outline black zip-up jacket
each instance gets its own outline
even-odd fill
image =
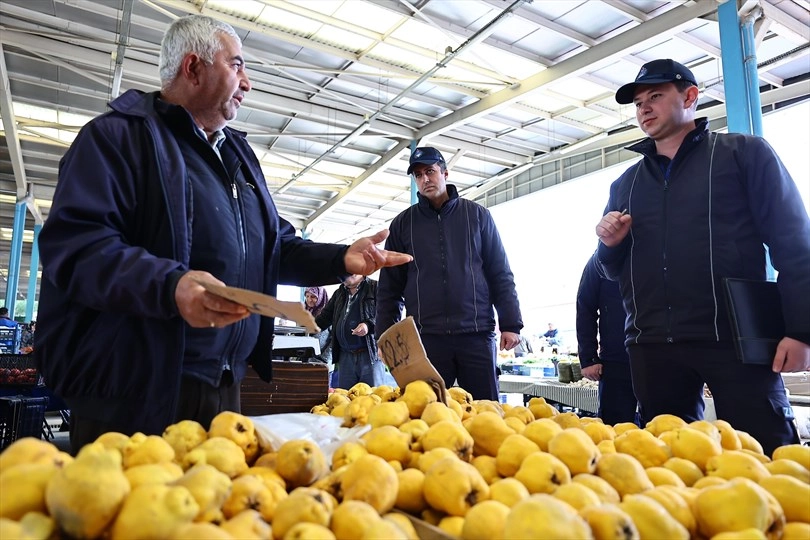
[[[625,322],[627,318],[618,284],[606,277],[594,254],[589,260],[583,271],[577,294],[576,309],[576,330],[579,362],[583,368],[602,362],[630,362],[625,345]]]
[[[403,306],[414,319],[420,333],[434,335],[491,332],[495,329],[493,305],[497,309],[499,330],[519,333],[523,324],[512,272],[497,229],[489,211],[477,203],[460,198],[455,185],[447,184],[447,191],[450,197],[438,211],[432,207],[428,199],[419,194],[418,203],[401,212],[391,223],[385,248],[413,255],[414,261],[401,266],[381,269],[377,303],[376,333],[378,338],[390,326],[400,320]]]
[[[188,326],[178,313],[174,297],[177,281],[190,267],[193,219],[216,220],[215,216],[192,216],[189,172],[175,136],[155,108],[157,93],[145,94],[131,89],[110,104],[112,110],[85,125],[60,163],[60,172],[53,205],[39,238],[43,273],[35,343],[37,361],[49,388],[65,399],[76,414],[103,422],[115,417],[129,419],[131,431],[160,434],[173,419],[179,391]],[[294,228],[277,214],[258,161],[242,133],[226,127],[227,142],[243,165],[242,171],[253,186],[265,214],[265,274],[259,277],[260,292],[275,295],[278,282],[299,285],[333,283],[346,272],[343,262],[346,246],[313,243],[295,236]],[[238,381],[249,363],[269,379],[274,319],[261,318],[258,336],[247,358],[232,366]],[[229,227],[211,227],[211,234],[221,234],[211,244],[235,242]],[[232,340],[240,325],[234,325],[217,333],[223,344]]]
[[[810,344],[810,222],[796,185],[772,148],[762,138],[738,134],[709,134],[706,118],[697,121],[695,129],[686,136],[672,162],[657,156],[654,141],[647,139],[628,148],[645,156],[612,184],[606,212],[628,210],[633,220],[631,230],[621,244],[612,248],[599,243],[598,256],[608,276],[619,281],[628,317],[626,328],[626,344],[645,343],[729,341],[731,336],[722,283],[724,277],[764,280],[766,275],[765,243],[769,248],[772,263],[777,272],[787,336]]]
[[[336,328],[343,324],[346,313],[345,309],[348,301],[348,292],[343,284],[335,292],[316,319],[316,324],[321,328],[332,327],[332,356],[333,362],[339,362],[341,349]],[[357,292],[360,309],[361,322],[366,323],[368,330],[364,340],[369,354],[369,358],[373,361],[377,361],[377,340],[375,335],[376,301],[378,286],[378,282],[370,278],[366,277],[363,284]]]

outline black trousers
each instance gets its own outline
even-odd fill
[[[497,349],[494,332],[483,332],[451,335],[435,335],[423,334],[421,337],[427,356],[443,379],[448,389],[456,382],[476,399],[498,400],[498,386],[495,368]]]
[[[598,415],[606,424],[614,424],[626,422],[637,422],[636,415],[638,403],[633,388],[631,370],[629,362],[619,362],[602,361],[602,372],[599,382],[598,394],[599,398]]]
[[[241,412],[240,397],[240,385],[234,381],[231,372],[226,371],[218,388],[207,383],[191,377],[182,377],[180,394],[175,414],[175,422],[188,419],[198,421],[207,431],[213,418],[220,412],[227,411]],[[119,432],[129,436],[134,434],[129,422],[124,418],[107,422],[103,422],[90,418],[71,414],[70,427],[70,435],[71,453],[75,456],[84,445],[94,442],[101,434],[108,432]]]
[[[702,398],[704,381],[713,395],[717,418],[726,420],[736,429],[748,432],[760,442],[766,454],[770,455],[777,446],[800,442],[793,420],[793,413],[787,397],[781,375],[773,372],[769,366],[742,364],[738,359],[731,343],[632,344],[628,349],[630,356],[634,390],[641,407],[642,422],[647,422],[657,415],[667,413],[681,417],[688,422],[703,419],[704,403]]]

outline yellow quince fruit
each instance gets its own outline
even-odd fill
[[[570,505],[547,494],[535,494],[515,505],[507,516],[504,531],[504,538],[511,539],[545,538],[559,540],[578,539],[576,540],[592,539],[593,535],[587,522]]]
[[[437,462],[425,473],[424,488],[425,499],[430,506],[453,516],[464,516],[475,503],[489,499],[489,486],[475,467],[468,463],[455,458],[446,458]]]
[[[118,450],[108,449],[99,443],[92,443],[83,447],[75,459],[51,477],[46,489],[45,498],[49,515],[54,518],[65,533],[76,538],[97,538],[111,524],[130,492],[130,487],[122,468],[122,456]]]

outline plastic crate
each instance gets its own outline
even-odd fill
[[[8,354],[0,354],[0,386],[29,387],[39,386],[42,382],[37,369],[34,355]]]
[[[25,437],[42,438],[43,428],[48,401],[48,397],[38,397],[11,396],[7,397],[0,397],[0,451],[19,439]]]
[[[0,354],[15,354],[19,352],[20,341],[21,337],[21,330],[19,326],[11,328],[12,327],[4,327],[0,326]]]

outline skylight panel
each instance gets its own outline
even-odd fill
[[[370,50],[367,56],[378,59],[390,64],[405,67],[421,73],[429,69],[434,66],[441,56],[437,55],[435,59],[431,59],[421,55],[392,46],[386,43],[379,43]]]
[[[589,81],[577,78],[570,78],[556,81],[547,87],[557,94],[578,100],[585,101],[596,98],[609,91],[605,87],[593,83]]]
[[[48,109],[36,106],[17,102],[13,102],[14,115],[20,117],[47,122],[55,122],[58,120],[57,111],[54,109]]]
[[[263,3],[253,0],[208,0],[205,6],[211,9],[247,20],[252,20],[260,14],[265,6]]]
[[[507,77],[520,80],[525,79],[545,69],[541,64],[497,48],[483,44],[476,46],[474,52],[464,52],[458,57],[470,62],[475,63],[483,67],[496,70]]]
[[[438,59],[444,57],[447,47],[455,48],[464,42],[466,38],[448,32],[429,25],[425,23],[411,19],[409,20],[391,34],[394,37],[401,40],[436,52]]]
[[[308,37],[315,33],[319,29],[324,25],[320,22],[307,17],[279,9],[271,5],[266,5],[260,15],[257,17],[256,22],[270,27],[285,30],[297,35]]]
[[[373,42],[373,40],[360,34],[331,26],[325,25],[314,34],[311,38],[318,41],[332,45],[344,50],[358,52],[362,51],[369,47]]]
[[[402,19],[402,15],[369,2],[350,1],[345,2],[335,11],[333,16],[342,20],[378,33],[383,34],[387,33],[398,21]],[[321,2],[310,2],[309,7],[316,7]]]

